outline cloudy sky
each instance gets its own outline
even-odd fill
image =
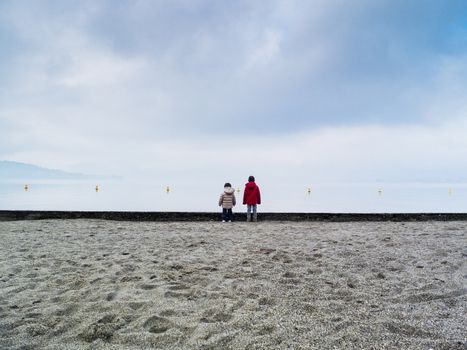
[[[216,0],[48,1],[0,0],[0,159],[20,161],[71,171],[185,181],[210,181],[222,183],[230,179],[243,179],[252,173],[261,181],[461,181],[467,178],[467,5],[464,0],[408,0],[220,1]]]

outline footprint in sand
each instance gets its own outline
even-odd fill
[[[128,305],[132,310],[138,310],[142,308],[145,304],[144,302],[129,302]]]
[[[285,278],[295,278],[298,276],[293,272],[288,271],[284,273],[283,276]]]
[[[173,323],[169,320],[165,318],[158,316],[153,316],[148,319],[147,319],[143,325],[144,329],[151,333],[163,333],[167,331],[169,329],[173,327]]]
[[[384,273],[380,272],[376,275],[377,280],[378,279],[386,279],[386,277]]]
[[[183,284],[174,284],[167,288],[170,290],[174,291],[185,290],[190,289],[190,286]]]
[[[147,290],[152,290],[157,288],[157,285],[149,284],[142,284],[140,287],[140,289]]]
[[[48,333],[50,330],[49,328],[41,324],[33,324],[25,328],[25,330],[26,332],[33,337],[42,336]],[[21,347],[22,350],[25,347]]]
[[[142,277],[138,276],[125,276],[121,278],[121,282],[131,282],[138,281],[142,279]]]
[[[342,320],[339,320],[337,325],[334,328],[335,332],[338,332],[343,331],[347,329],[353,325],[353,323],[349,321],[339,322]]]
[[[263,327],[262,325],[258,331],[258,335],[262,336],[266,336],[270,335],[275,331],[276,327],[275,325],[264,325]]]
[[[170,291],[165,292],[164,295],[165,298],[187,298],[189,299],[194,297],[193,293],[191,291],[179,292],[168,290]]]
[[[54,315],[59,316],[69,316],[73,314],[78,310],[78,306],[74,303],[67,303],[69,304],[65,304],[63,308],[57,310],[54,314]]]
[[[275,302],[273,298],[266,297],[262,297],[258,300],[258,304],[260,305],[267,306],[271,306],[275,305]]]
[[[107,302],[108,301],[112,301],[115,300],[116,296],[117,296],[117,292],[110,292],[112,293],[108,293],[106,297]]]
[[[178,314],[175,310],[171,309],[166,309],[168,310],[163,310],[159,313],[161,317],[162,316],[168,317],[173,316],[177,316]]]
[[[388,322],[383,324],[389,332],[394,334],[412,337],[431,338],[439,338],[439,335],[428,332],[416,327],[412,326],[408,324],[392,322]]]
[[[206,323],[210,323],[227,322],[231,320],[233,316],[230,314],[220,311],[213,310],[211,309],[212,310],[207,310],[204,314],[204,315],[200,320],[200,322]]]
[[[90,343],[98,339],[106,341],[110,341],[116,331],[126,325],[131,320],[121,318],[115,315],[110,314],[105,316],[89,326],[84,329],[84,331],[79,334],[78,337],[85,341]]]
[[[248,293],[246,296],[247,299],[255,299],[259,298],[259,295],[255,293]]]

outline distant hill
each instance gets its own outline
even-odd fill
[[[89,179],[96,177],[83,174],[77,173],[73,173],[55,169],[49,169],[26,163],[17,162],[11,161],[0,161],[0,179],[7,180],[37,179],[45,180],[46,179]]]

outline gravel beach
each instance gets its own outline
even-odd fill
[[[213,222],[183,223],[125,222],[94,220],[0,221],[0,349],[330,349],[467,349],[467,222],[362,222],[344,223],[294,222],[223,223]]]

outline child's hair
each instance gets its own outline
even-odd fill
[[[255,177],[253,176],[249,176],[248,181],[250,182],[254,182],[255,181]]]
[[[224,185],[224,189],[226,187],[232,187],[230,183],[225,183]]]

